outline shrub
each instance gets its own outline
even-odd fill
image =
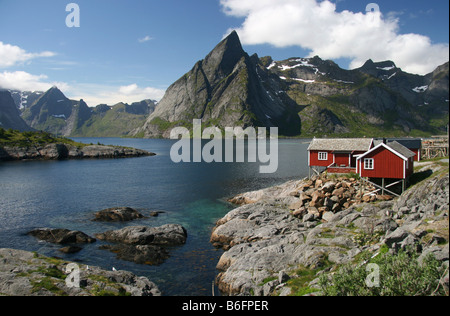
[[[376,264],[379,269],[379,283],[375,286],[369,286],[372,284],[366,284],[367,280],[371,281],[369,273],[373,271],[367,272],[367,265],[359,263],[356,267],[350,264],[343,266],[330,278],[325,275],[321,275],[319,283],[325,296],[426,296],[437,295],[439,296],[448,295],[445,291],[439,284],[440,278],[443,276],[444,270],[440,262],[431,255],[427,256],[420,265],[417,259],[418,255],[416,251],[401,251],[397,254],[386,253],[376,257],[368,262]]]

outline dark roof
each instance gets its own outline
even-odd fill
[[[382,142],[370,150],[363,154],[358,156],[357,159],[359,160],[378,149],[378,148],[383,147],[394,152],[397,156],[401,156],[400,158],[404,159],[408,159],[415,156],[416,154],[404,146],[399,143],[394,141],[389,143],[385,144]]]
[[[386,139],[387,143],[390,143],[395,141],[399,143],[409,149],[418,149],[422,147],[422,141],[421,139],[407,138],[388,138]],[[377,139],[374,141],[374,145],[376,146],[380,144],[383,140],[384,139]]]

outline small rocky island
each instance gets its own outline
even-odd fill
[[[127,147],[115,146],[111,146],[79,143],[66,138],[54,136],[46,132],[20,132],[13,130],[5,130],[0,127],[0,161],[25,160],[53,160],[76,159],[96,159],[127,158],[131,157],[154,156],[155,154],[144,150]]]

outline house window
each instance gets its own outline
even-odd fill
[[[318,158],[320,161],[324,161],[328,160],[328,152],[319,152],[318,154]]]
[[[368,159],[364,159],[364,169],[369,170],[373,170],[374,168],[374,159],[370,159],[372,158]]]

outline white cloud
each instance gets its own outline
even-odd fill
[[[128,86],[122,86],[119,88],[119,92],[120,94],[129,95],[136,93],[136,92],[138,89],[138,85],[136,84],[132,84]]]
[[[245,17],[243,24],[236,29],[243,43],[251,45],[262,44],[271,44],[277,47],[299,46],[310,51],[310,56],[318,55],[324,59],[350,58],[352,67],[360,67],[368,58],[376,61],[391,60],[406,71],[419,74],[425,74],[431,72],[439,65],[449,61],[449,43],[437,44],[432,43],[430,38],[417,34],[399,34],[399,20],[396,15],[388,14],[386,18],[380,12],[370,13],[352,12],[348,11],[336,12],[336,5],[328,0],[321,1],[311,0],[220,0],[221,4],[225,13],[230,16]]]
[[[90,106],[95,106],[99,104],[104,104],[113,105],[122,102],[131,104],[131,103],[140,101],[146,99],[150,99],[159,101],[165,95],[165,91],[166,90],[152,87],[140,87],[136,84],[131,84],[127,86],[113,86],[97,84],[71,84],[70,88],[67,91],[67,97],[77,100],[82,99]]]
[[[26,91],[45,91],[49,89],[53,86],[58,86],[61,90],[65,90],[69,88],[69,84],[62,82],[49,82],[47,75],[34,75],[23,71],[9,72],[5,71],[0,74],[0,87],[6,89]]]
[[[143,43],[147,42],[151,40],[153,40],[153,38],[147,35],[148,36],[142,37],[144,38],[139,38],[138,41],[139,43]]]
[[[46,51],[39,53],[31,53],[27,52],[23,49],[17,46],[6,44],[0,41],[0,67],[4,68],[9,67],[29,61],[36,58],[47,57],[52,57],[56,55],[54,52]]]
[[[0,73],[0,88],[13,90],[28,91],[46,91],[53,86],[57,86],[68,98],[76,100],[82,99],[90,106],[95,106],[99,104],[104,104],[113,105],[120,102],[129,103],[137,102],[146,99],[150,99],[159,101],[165,95],[165,90],[152,87],[140,87],[136,84],[131,84],[127,86],[114,86],[98,84],[74,83],[69,84],[64,82],[49,81],[47,76],[43,74],[39,75],[35,75],[22,71],[11,72],[5,71]]]

